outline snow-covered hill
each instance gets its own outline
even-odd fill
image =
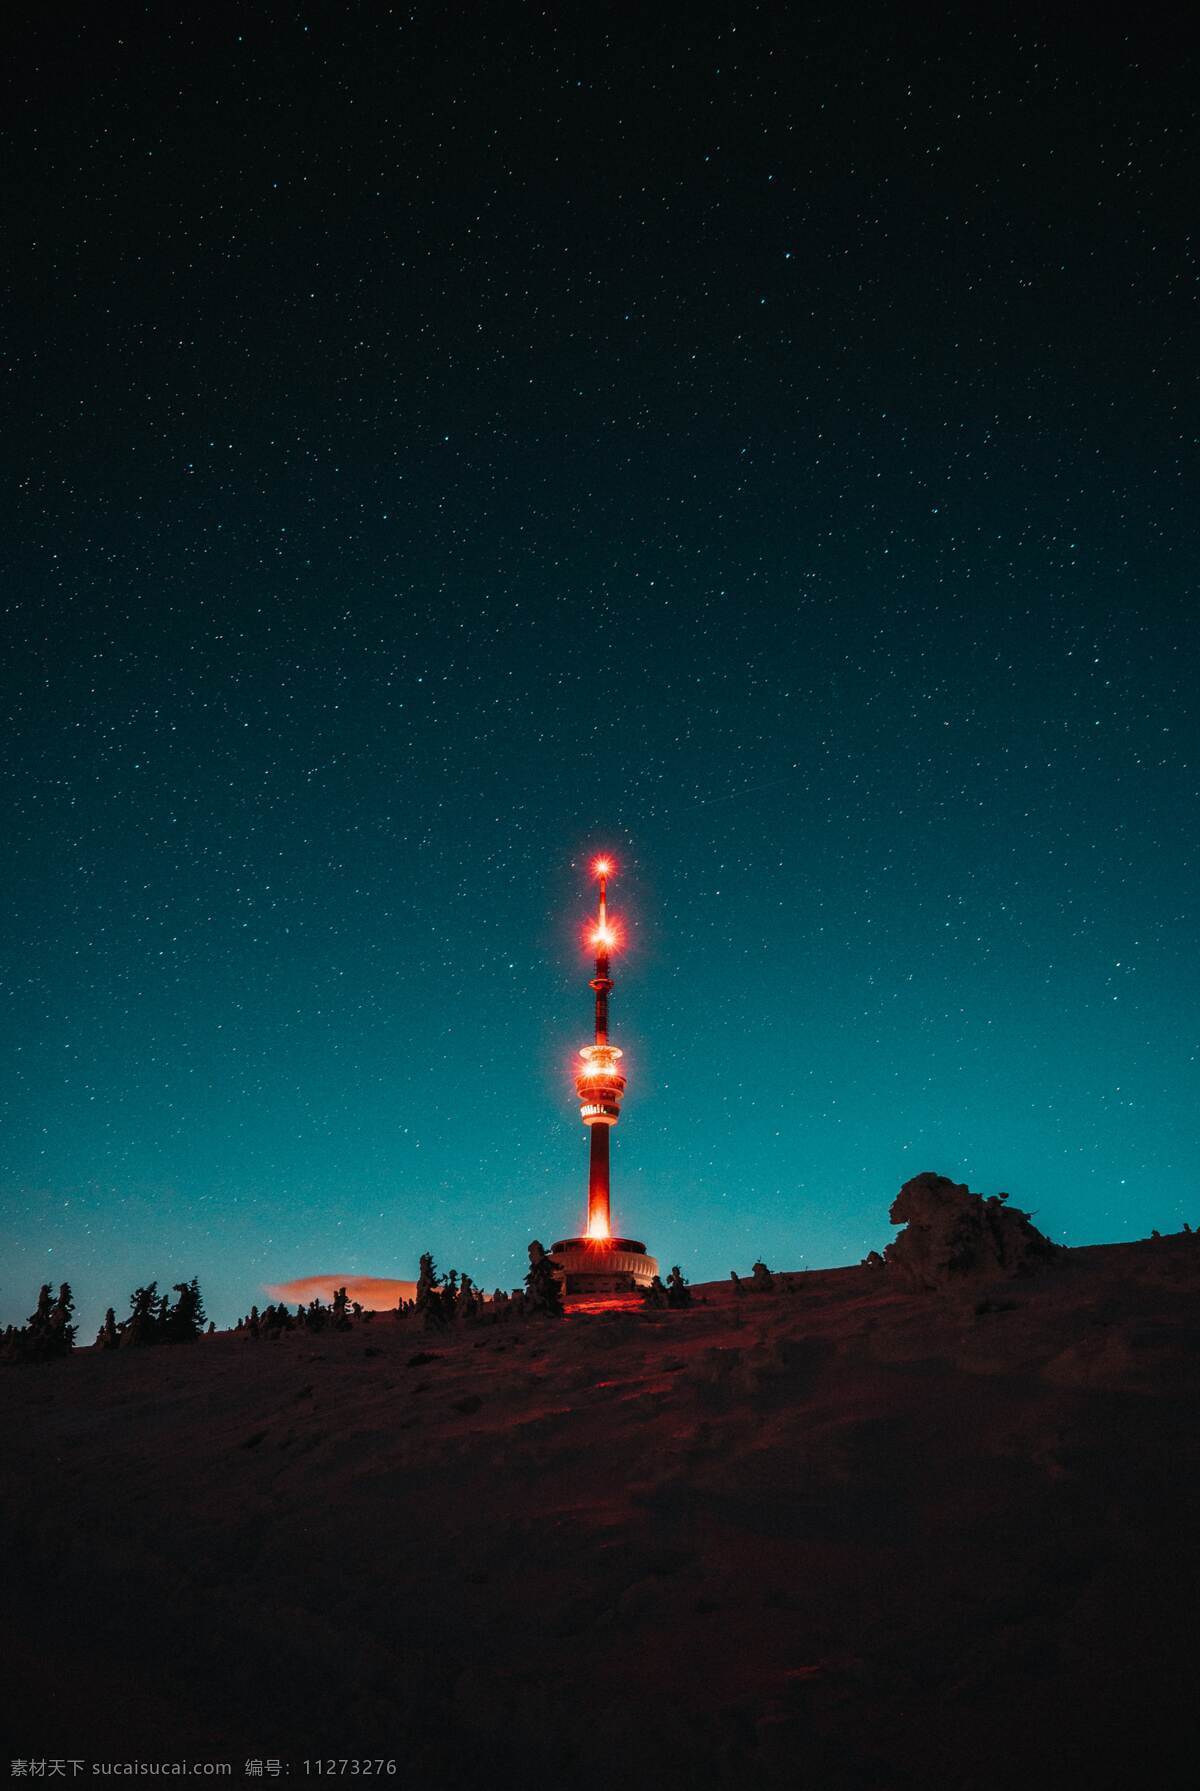
[[[8,1446],[1,1484],[9,1558],[4,1619],[14,1758],[210,1758],[291,1760],[294,1780],[305,1756],[387,1757],[428,1784],[936,1786],[1192,1784],[1197,1754],[1191,1656],[1200,1547],[1194,1507],[1200,1457],[1200,1237],[1070,1251],[1034,1276],[951,1293],[903,1293],[879,1266],[779,1277],[769,1295],[704,1286],[687,1312],[629,1310],[469,1327],[434,1337],[383,1315],[344,1334],[209,1337],[189,1348],[96,1352],[0,1373]]]

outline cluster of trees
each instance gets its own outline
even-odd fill
[[[0,1343],[0,1359],[11,1362],[22,1362],[48,1360],[67,1355],[74,1348],[77,1326],[73,1321],[74,1301],[69,1282],[60,1285],[57,1301],[52,1299],[51,1284],[43,1284],[39,1292],[36,1309],[23,1327],[8,1326]]]
[[[421,1256],[415,1300],[401,1300],[394,1314],[400,1320],[414,1315],[429,1330],[486,1319],[493,1323],[530,1316],[563,1317],[562,1279],[540,1240],[529,1244],[529,1268],[523,1287],[510,1292],[497,1288],[489,1299],[467,1273],[453,1270],[441,1277],[430,1252]],[[128,1316],[119,1322],[110,1306],[95,1341],[100,1350],[194,1341],[204,1332],[206,1314],[197,1278],[173,1285],[174,1302],[152,1282],[134,1290]],[[55,1301],[48,1283],[40,1289],[36,1310],[24,1327],[9,1326],[0,1340],[0,1361],[34,1361],[66,1355],[74,1346],[77,1328],[73,1320],[74,1302],[70,1286],[64,1282]],[[254,1339],[277,1339],[286,1331],[349,1330],[354,1322],[370,1322],[376,1314],[349,1298],[343,1286],[326,1306],[317,1297],[292,1313],[285,1304],[268,1305],[261,1313],[256,1305],[235,1326],[234,1331]],[[677,1264],[664,1283],[658,1275],[641,1295],[649,1306],[680,1309],[689,1306],[692,1294]],[[755,1265],[753,1287],[771,1287],[771,1277],[762,1263]]]
[[[543,1246],[537,1240],[529,1247],[530,1267],[525,1286],[510,1293],[498,1287],[489,1298],[468,1273],[452,1270],[442,1276],[430,1252],[421,1255],[414,1300],[401,1299],[392,1314],[396,1320],[417,1319],[426,1329],[437,1330],[460,1323],[493,1322],[540,1313],[561,1317],[563,1308],[559,1278]],[[257,1305],[237,1321],[234,1332],[255,1339],[275,1339],[292,1330],[313,1332],[350,1330],[355,1323],[374,1321],[375,1312],[348,1298],[346,1287],[335,1290],[329,1305],[316,1298],[292,1312],[285,1304],[269,1305],[260,1312]]]
[[[159,1295],[156,1281],[139,1288],[131,1295],[129,1316],[118,1322],[111,1306],[96,1337],[96,1347],[103,1349],[194,1341],[204,1330],[205,1311],[197,1278],[174,1285],[174,1303],[167,1294]],[[40,1288],[36,1310],[23,1327],[8,1326],[0,1342],[0,1360],[11,1362],[43,1361],[65,1356],[74,1348],[77,1332],[74,1316],[74,1299],[70,1285],[64,1281],[55,1300],[49,1283]]]
[[[674,1265],[671,1270],[665,1284],[659,1275],[655,1275],[650,1284],[641,1290],[643,1302],[651,1307],[677,1309],[687,1308],[691,1302],[691,1289],[684,1277],[679,1265]]]
[[[415,1301],[401,1303],[396,1316],[417,1315],[426,1329],[437,1330],[458,1322],[473,1323],[486,1316],[495,1322],[535,1315],[562,1317],[563,1307],[560,1279],[549,1256],[539,1241],[535,1240],[529,1246],[530,1267],[523,1287],[509,1292],[497,1287],[489,1300],[468,1275],[452,1269],[442,1278],[430,1252],[421,1255]]]
[[[298,1330],[321,1332],[328,1329],[343,1331],[351,1329],[353,1321],[373,1321],[374,1312],[363,1308],[361,1302],[349,1300],[345,1286],[335,1291],[330,1305],[323,1304],[316,1296],[307,1306],[300,1304],[294,1316],[286,1304],[269,1305],[260,1313],[256,1304],[248,1314],[239,1319],[233,1330],[255,1339],[263,1338],[276,1339],[285,1331]]]
[[[442,1275],[430,1251],[421,1255],[414,1299],[400,1300],[392,1315],[399,1321],[414,1319],[429,1331],[442,1331],[457,1324],[494,1323],[535,1316],[562,1317],[564,1313],[561,1276],[541,1242],[535,1239],[528,1247],[529,1265],[523,1287],[508,1291],[498,1288],[487,1296],[468,1273],[452,1269]],[[254,1338],[278,1338],[285,1330],[348,1330],[356,1321],[370,1322],[376,1314],[349,1300],[345,1287],[336,1290],[329,1306],[316,1299],[292,1312],[284,1305],[268,1306],[260,1313],[257,1305],[237,1323],[234,1330]],[[656,1276],[651,1286],[641,1291],[648,1305],[680,1309],[690,1306],[692,1292],[677,1264],[664,1282]]]
[[[444,1278],[440,1277],[431,1253],[424,1253],[420,1258],[415,1301],[401,1303],[397,1313],[415,1312],[426,1329],[440,1329],[457,1321],[474,1322],[481,1314],[485,1298],[468,1274],[451,1270]]]
[[[114,1309],[110,1306],[96,1338],[96,1347],[105,1349],[194,1342],[204,1331],[205,1311],[197,1277],[188,1282],[175,1283],[172,1290],[177,1296],[173,1304],[168,1294],[158,1294],[157,1282],[151,1282],[135,1290],[131,1297],[129,1315],[121,1322],[116,1321]]]

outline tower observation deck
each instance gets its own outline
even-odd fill
[[[591,867],[599,883],[598,911],[588,940],[595,952],[595,970],[589,986],[594,992],[594,1040],[578,1051],[582,1064],[574,1077],[581,1117],[590,1137],[586,1235],[556,1242],[550,1256],[564,1278],[567,1294],[626,1292],[651,1281],[659,1267],[640,1241],[612,1236],[610,1172],[610,1133],[619,1118],[627,1080],[620,1067],[623,1052],[609,1040],[609,996],[614,986],[609,963],[620,936],[607,908],[607,884],[614,871],[610,860],[600,857]]]

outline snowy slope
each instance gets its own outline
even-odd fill
[[[223,1334],[186,1348],[97,1353],[0,1374],[9,1444],[0,1487],[14,1570],[5,1600],[6,1678],[19,1720],[13,1755],[267,1757],[321,1754],[391,1756],[437,1783],[877,1785],[1191,1785],[1174,1760],[1196,1737],[1190,1666],[1198,1558],[1194,1501],[1200,1455],[1200,1238],[1070,1251],[1056,1270],[955,1296],[891,1292],[886,1271],[866,1268],[797,1275],[765,1297],[714,1285],[686,1313],[630,1311],[465,1327],[447,1340],[382,1316],[345,1334],[289,1335],[274,1343]]]

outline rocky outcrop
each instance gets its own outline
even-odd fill
[[[885,1266],[900,1283],[915,1291],[937,1290],[954,1284],[1024,1274],[1055,1259],[1059,1248],[1035,1227],[1027,1213],[1007,1205],[1008,1195],[1002,1193],[986,1198],[933,1172],[923,1172],[904,1184],[890,1210],[891,1223],[907,1227],[884,1251]]]

